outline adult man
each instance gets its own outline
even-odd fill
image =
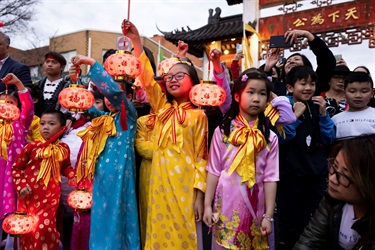
[[[66,59],[60,54],[56,52],[49,52],[45,54],[45,60],[43,64],[43,70],[47,76],[40,81],[36,83],[39,87],[41,91],[43,97],[44,105],[44,110],[59,110],[60,106],[58,102],[58,96],[62,89],[66,87],[69,83],[61,77],[64,70],[66,63]]]
[[[30,84],[32,83],[29,68],[24,64],[20,62],[14,60],[9,56],[9,52],[10,40],[9,36],[2,32],[0,32],[0,79],[4,77],[9,73],[12,73],[16,75],[21,81],[24,85]],[[4,91],[5,89],[5,85],[1,80],[0,82],[0,92]],[[15,89],[14,85],[9,85],[8,88],[16,90]]]

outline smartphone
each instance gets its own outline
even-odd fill
[[[285,64],[286,60],[286,58],[282,57],[283,58],[279,58],[278,62],[281,64]]]
[[[291,47],[291,44],[288,42],[286,42],[284,35],[281,35],[277,36],[272,36],[270,37],[269,48],[287,48]]]
[[[242,52],[242,44],[236,44],[236,53],[241,52]]]
[[[338,54],[334,55],[334,56],[336,60],[337,61],[341,59],[342,57],[342,55],[341,54]]]

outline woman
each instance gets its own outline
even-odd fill
[[[375,159],[375,134],[356,137],[342,141],[338,145],[336,157],[329,159],[329,183],[328,192],[325,198],[321,202],[314,216],[300,237],[299,241],[295,244],[294,249],[375,249],[375,194],[373,191],[375,188],[375,169],[373,166]]]

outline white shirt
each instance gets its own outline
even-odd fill
[[[62,79],[62,78],[59,79],[51,82],[47,78],[44,87],[43,96],[45,100],[47,100],[51,99],[53,95],[56,90],[58,85]]]
[[[349,204],[345,204],[343,208],[342,218],[341,220],[339,234],[338,240],[339,246],[343,248],[348,250],[351,249],[357,244],[361,237],[356,231],[351,228],[354,223],[359,219],[354,219],[354,213],[353,206]]]

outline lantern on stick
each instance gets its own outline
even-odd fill
[[[11,124],[12,122],[17,120],[18,119],[20,115],[20,111],[17,106],[11,103],[8,99],[8,85],[6,84],[5,96],[5,100],[0,100],[0,155],[4,160],[8,160],[8,154],[7,149],[9,144],[11,143],[13,135],[13,128]]]
[[[105,70],[113,77],[115,81],[129,81],[135,78],[140,75],[141,71],[141,64],[139,60],[134,56],[130,52],[122,50],[118,50],[115,54],[113,54],[107,58],[104,64]]]
[[[82,113],[88,109],[94,104],[95,100],[93,94],[87,89],[82,85],[78,84],[70,84],[69,87],[64,89],[59,93],[58,100],[61,105],[62,106],[67,109],[71,112],[78,113]]]
[[[5,232],[15,237],[14,242],[13,248],[18,250],[18,237],[21,235],[30,233],[34,229],[36,220],[33,215],[29,215],[25,212],[16,212],[14,213],[9,215],[5,217],[4,221],[3,219],[2,227]]]
[[[219,106],[224,103],[225,99],[226,99],[226,95],[225,91],[221,86],[217,85],[215,81],[201,80],[200,84],[193,86],[189,94],[190,101],[197,106]],[[208,64],[208,75],[210,75],[210,61]]]
[[[76,210],[81,211],[86,211],[90,209],[91,209],[92,203],[92,194],[86,190],[84,189],[78,189],[73,191],[68,195],[67,199],[69,206]]]

